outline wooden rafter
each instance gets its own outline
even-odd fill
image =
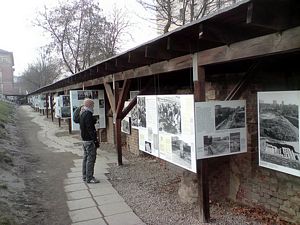
[[[116,112],[115,103],[115,98],[110,85],[106,82],[104,80],[104,86],[106,93],[107,94],[110,106],[114,114]]]
[[[131,82],[131,79],[125,79],[123,85],[121,92],[118,99],[118,102],[116,110],[116,114],[117,118],[120,118],[120,116],[122,112],[124,105],[124,103],[129,91]]]

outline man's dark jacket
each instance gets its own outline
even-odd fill
[[[85,110],[85,111],[81,113],[80,120],[80,124],[81,136],[83,141],[92,141],[96,142],[97,140],[97,136],[95,126],[95,120],[93,117],[92,112]]]

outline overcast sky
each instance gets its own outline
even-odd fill
[[[15,64],[15,71],[14,75],[19,77],[29,63],[33,62],[37,57],[38,48],[46,44],[47,40],[40,29],[32,26],[33,21],[36,16],[36,12],[45,5],[50,6],[56,3],[58,0],[0,0],[0,49],[1,49],[13,52]],[[147,22],[139,17],[147,14],[139,4],[134,0],[99,0],[101,8],[103,8],[104,12],[108,12],[112,9],[113,4],[117,3],[117,6],[128,10],[128,16],[134,25],[131,31],[134,40],[125,43],[122,49],[123,51],[133,47],[156,37],[157,33],[153,28],[153,24]]]

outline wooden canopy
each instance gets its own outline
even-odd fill
[[[219,63],[256,57],[261,57],[267,55],[299,50],[300,41],[300,28],[296,26],[300,26],[300,2],[296,0],[244,0],[232,6],[188,24],[148,42],[115,56],[98,63],[71,76],[49,85],[43,87],[29,94],[30,95],[41,93],[53,92],[66,89],[72,89],[81,88],[84,82],[85,87],[104,83],[104,82],[112,82],[114,75],[114,80],[123,80],[129,78],[152,75],[158,73],[163,73],[192,67],[192,55],[198,52],[198,64],[202,66]]]

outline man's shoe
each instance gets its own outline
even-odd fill
[[[96,183],[100,183],[99,179],[98,181],[94,176],[91,180],[87,181],[87,183],[96,184]]]

